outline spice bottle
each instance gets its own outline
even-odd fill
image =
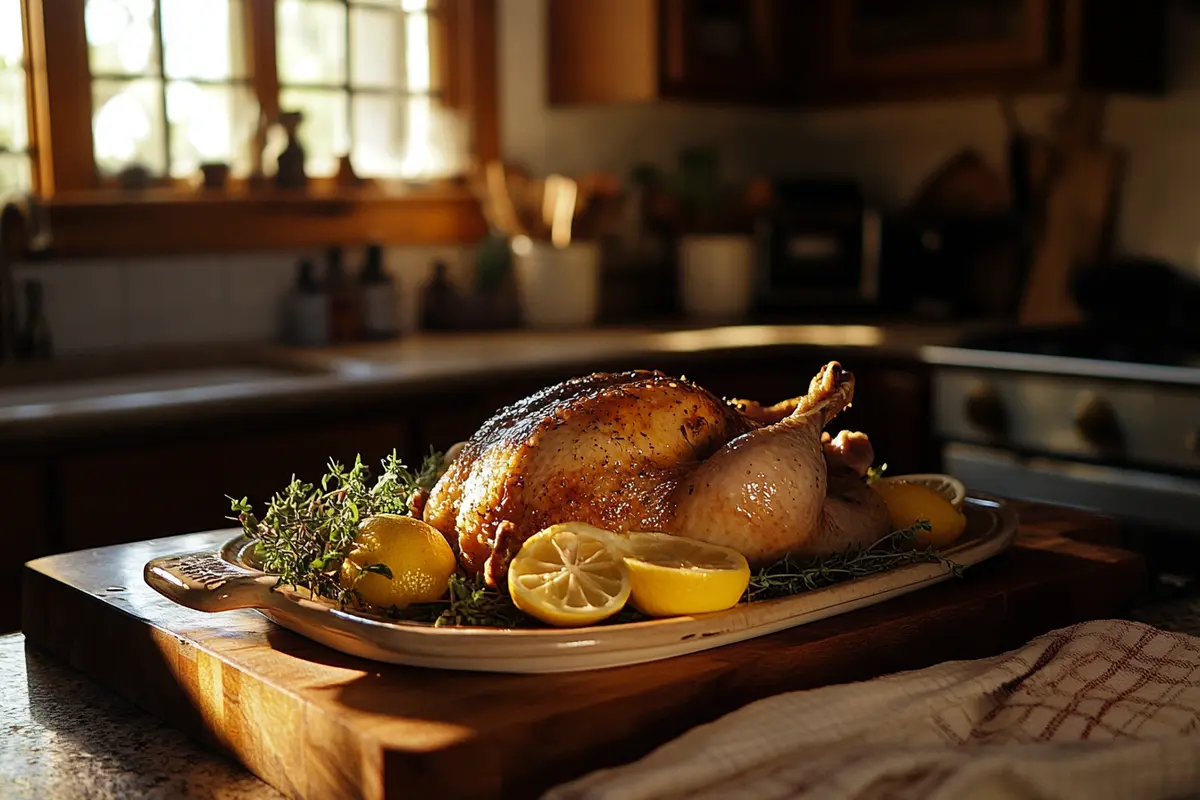
[[[49,359],[52,355],[53,347],[49,321],[45,313],[43,299],[43,286],[39,281],[31,280],[24,283],[26,299],[26,321],[18,339],[18,357],[29,360]]]
[[[355,341],[361,338],[362,330],[362,311],[358,287],[350,280],[345,271],[343,261],[343,251],[337,247],[328,249],[326,256],[326,285],[328,293],[330,316],[329,328],[330,332],[330,341],[335,344]]]
[[[314,263],[306,258],[300,262],[296,284],[287,298],[287,338],[290,343],[302,346],[323,346],[329,343],[329,304],[328,297],[316,278]]]
[[[422,288],[420,307],[420,327],[425,330],[449,330],[455,327],[454,322],[459,300],[457,291],[450,280],[446,262],[438,260],[434,264],[434,275]]]
[[[383,267],[383,251],[379,245],[372,245],[367,248],[365,261],[360,276],[360,285],[364,335],[366,339],[379,340],[394,338],[397,334],[396,316],[398,299],[395,284]]]

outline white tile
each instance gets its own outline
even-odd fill
[[[226,333],[229,341],[276,341],[280,339],[283,327],[283,304],[285,296],[294,284],[299,261],[306,254],[290,253],[286,254],[237,254],[227,257],[225,265],[225,282],[228,301],[226,321]]]
[[[136,347],[191,343],[202,343],[228,340],[226,321],[229,315],[225,275],[225,260],[221,257],[208,256],[191,258],[169,258],[131,262],[127,268],[129,295],[128,327],[130,344]]]
[[[40,280],[43,286],[45,309],[49,321],[56,354],[73,354],[118,349],[128,344],[126,321],[127,299],[126,273],[123,263],[108,261],[86,261],[74,262],[57,261],[41,264],[21,264],[14,266],[13,275],[20,291],[20,283],[29,279]]]

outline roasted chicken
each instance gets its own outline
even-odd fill
[[[618,531],[663,531],[732,547],[755,565],[765,565],[790,554],[818,555],[874,541],[888,532],[890,516],[884,503],[861,479],[875,456],[864,434],[843,432],[833,439],[822,429],[853,400],[854,376],[832,361],[813,378],[807,394],[769,407],[742,400],[725,401],[691,382],[650,371],[596,374],[551,386],[497,413],[466,443],[431,492],[423,510],[424,519],[447,536],[465,569],[501,585],[509,560],[527,538],[554,522],[579,521]]]

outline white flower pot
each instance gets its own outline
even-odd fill
[[[734,321],[745,317],[751,309],[753,291],[754,242],[750,236],[732,235],[697,236],[682,236],[679,245],[679,289],[684,313],[691,319],[710,321]]]
[[[594,242],[582,241],[573,243],[564,248],[556,248],[550,243],[519,237],[513,242],[514,264],[523,322],[526,326],[536,328],[564,328],[587,327],[595,323],[599,304],[600,262],[599,246]]]

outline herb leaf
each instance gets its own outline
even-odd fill
[[[930,548],[917,547],[917,533],[931,530],[928,522],[920,521],[911,527],[893,532],[864,548],[852,547],[842,552],[815,558],[794,558],[789,556],[751,576],[751,580],[744,599],[748,602],[788,596],[819,589],[834,584],[915,563],[941,563],[947,565],[955,576],[961,576],[963,567]]]
[[[339,578],[341,566],[356,537],[360,520],[378,514],[409,514],[409,504],[415,494],[431,489],[445,466],[442,455],[431,451],[417,472],[409,471],[394,450],[382,463],[382,474],[372,484],[370,471],[359,456],[349,469],[333,460],[318,485],[302,482],[293,476],[291,483],[272,498],[261,518],[256,516],[248,498],[231,499],[232,519],[238,521],[247,535],[257,541],[256,552],[265,572],[279,576],[276,586],[304,587],[317,596],[337,601],[342,606],[354,599],[354,591],[343,586]],[[385,564],[366,566],[363,571],[391,575]]]

